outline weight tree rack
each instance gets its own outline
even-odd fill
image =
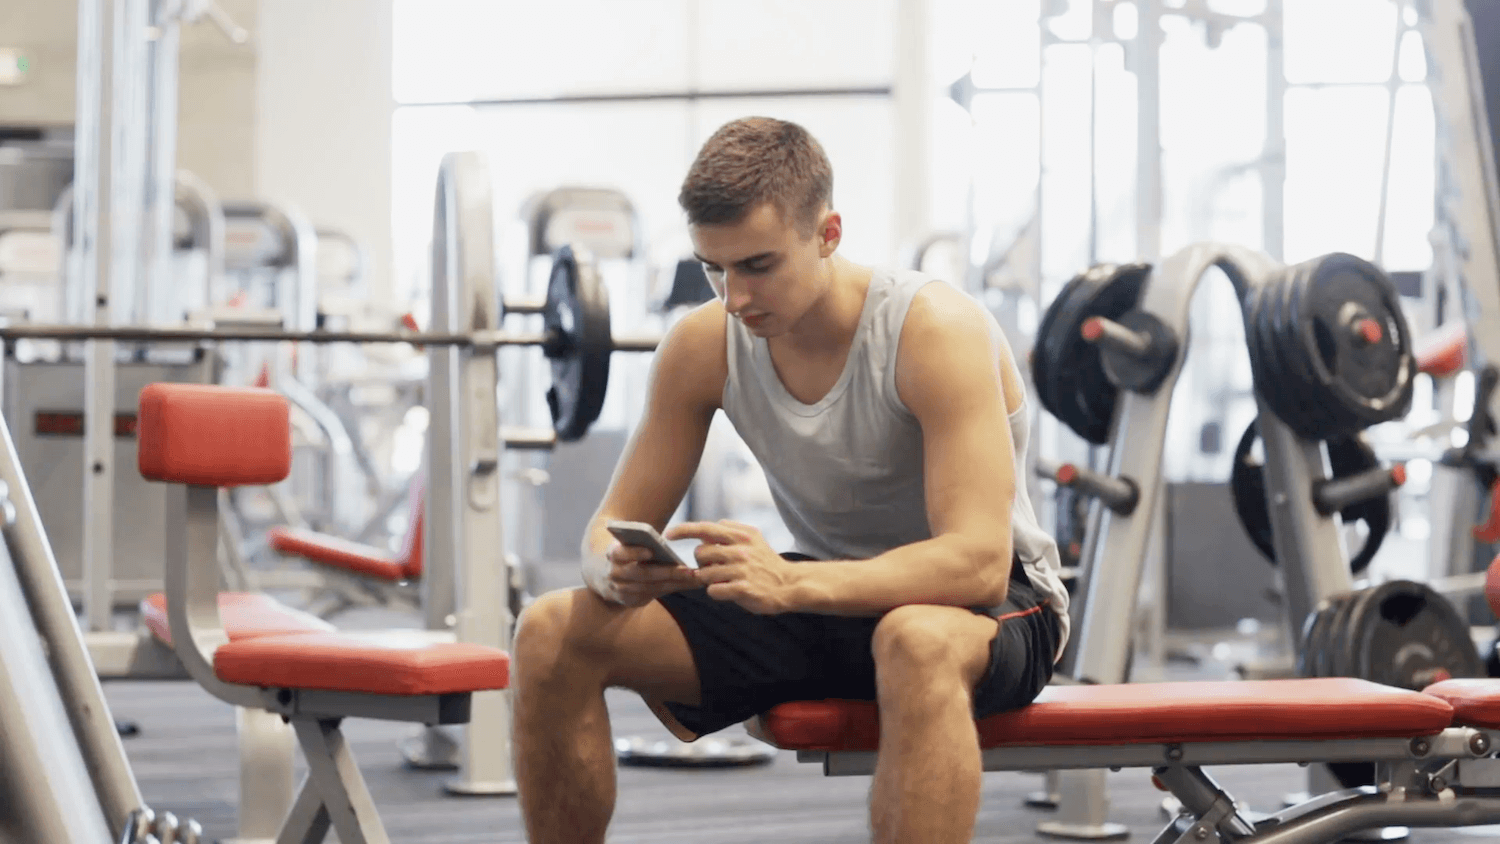
[[[1185,355],[1190,300],[1203,276],[1215,266],[1223,271],[1243,301],[1258,292],[1271,290],[1289,270],[1265,255],[1244,248],[1201,243],[1176,253],[1151,272],[1128,319],[1086,322],[1083,337],[1099,346],[1104,368],[1119,377],[1129,359],[1153,372],[1150,378],[1136,380],[1139,390],[1121,389],[1113,409],[1106,469],[1098,473],[1068,465],[1053,472],[1054,479],[1093,497],[1083,552],[1080,589],[1075,601],[1072,658],[1063,669],[1077,683],[1120,683],[1125,679],[1134,601],[1118,598],[1138,594],[1150,535],[1160,517],[1161,467],[1171,395]],[[1320,441],[1301,436],[1271,410],[1263,383],[1257,385],[1258,425],[1266,453],[1264,476],[1275,555],[1282,568],[1286,592],[1287,621],[1298,641],[1304,621],[1326,597],[1351,591],[1352,579],[1336,516],[1340,503],[1354,496],[1385,493],[1399,481],[1395,474],[1378,468],[1343,486],[1329,485]],[[1126,828],[1109,822],[1104,770],[1055,772],[1058,815],[1038,825],[1039,832],[1054,837],[1093,839],[1123,838]],[[1320,769],[1312,772],[1315,793],[1338,789]],[[1130,327],[1150,324],[1150,332]],[[1389,412],[1405,412],[1398,402]]]

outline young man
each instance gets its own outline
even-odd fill
[[[1066,602],[1053,539],[1039,527],[1017,472],[1027,437],[1023,383],[997,322],[967,294],[917,273],[871,270],[837,256],[843,221],[831,205],[832,170],[819,144],[799,125],[751,117],[725,125],[704,144],[679,193],[695,248],[719,296],[675,325],[656,353],[647,409],[583,542],[585,588],[542,595],[525,613],[514,644],[515,749],[522,810],[532,844],[602,843],[615,800],[614,757],[603,693],[608,686],[636,690],[674,734],[688,741],[752,717],[785,701],[834,698],[878,701],[882,739],[870,804],[877,842],[968,842],[981,792],[981,761],[974,719],[1029,703],[1047,682],[1067,632]],[[783,558],[752,527],[728,522],[680,524],[665,536],[698,539],[698,571],[650,562],[650,552],[614,542],[605,525],[616,518],[665,526],[694,477],[713,415],[722,409],[762,465],[798,553]]]

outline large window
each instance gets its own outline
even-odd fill
[[[823,143],[835,167],[835,203],[846,219],[845,251],[857,260],[884,262],[894,259],[890,99],[882,95],[778,96],[691,99],[683,95],[698,93],[876,89],[892,84],[894,0],[834,0],[743,3],[738,0],[560,0],[548,3],[486,0],[395,0],[393,159],[394,244],[398,290],[420,294],[425,277],[437,161],[449,150],[480,149],[490,154],[498,210],[516,215],[532,193],[563,185],[605,185],[623,190],[639,210],[649,260],[665,264],[686,255],[689,244],[675,194],[693,156],[712,130],[735,117],[760,113],[801,122]],[[566,98],[635,96],[637,101],[568,102]]]

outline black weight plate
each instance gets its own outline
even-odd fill
[[[1350,650],[1350,619],[1360,606],[1369,596],[1371,590],[1363,589],[1349,594],[1341,603],[1331,619],[1319,664],[1324,673],[1320,676],[1335,677],[1357,677],[1356,668]]]
[[[1232,464],[1230,483],[1230,490],[1233,505],[1247,536],[1264,557],[1274,565],[1275,559],[1273,535],[1265,492],[1263,465],[1250,462],[1253,445],[1257,438],[1257,428],[1253,419],[1243,433],[1237,445]]]
[[[1407,327],[1393,283],[1380,269],[1352,255],[1334,253],[1310,263],[1297,326],[1300,341],[1315,379],[1329,389],[1331,405],[1361,428],[1402,417],[1410,408],[1414,364]],[[1351,324],[1358,317],[1370,317],[1382,326],[1381,339],[1369,345],[1357,340]]]
[[[1350,504],[1340,511],[1343,524],[1362,521],[1366,524],[1367,532],[1363,545],[1351,556],[1350,569],[1356,576],[1366,570],[1379,550],[1390,528],[1391,516],[1391,500],[1388,494]],[[1346,477],[1362,473],[1379,467],[1380,463],[1372,448],[1357,435],[1330,439],[1326,444],[1332,474],[1336,477]]]
[[[1468,626],[1446,599],[1430,587],[1409,581],[1391,581],[1371,589],[1369,597],[1349,617],[1349,650],[1358,677],[1393,687],[1419,690],[1441,679],[1484,677],[1484,666],[1469,634]]]
[[[1233,506],[1246,535],[1266,559],[1275,565],[1274,535],[1266,499],[1265,470],[1263,464],[1251,460],[1253,445],[1259,439],[1257,425],[1253,419],[1238,441],[1231,465],[1230,490]],[[1368,531],[1361,547],[1351,555],[1350,570],[1357,575],[1366,569],[1381,546],[1390,527],[1391,513],[1390,497],[1386,495],[1351,504],[1339,512],[1345,524],[1363,520]],[[1336,478],[1348,477],[1379,466],[1378,459],[1369,446],[1356,436],[1333,439],[1327,443],[1332,474]]]
[[[1301,641],[1297,645],[1297,672],[1300,677],[1320,677],[1320,656],[1326,647],[1326,641],[1332,618],[1340,602],[1348,596],[1342,595],[1334,595],[1320,602],[1318,608],[1310,614],[1303,628]]]
[[[1153,314],[1133,308],[1115,320],[1122,326],[1150,338],[1146,355],[1139,356],[1108,347],[1101,348],[1101,363],[1107,379],[1116,388],[1149,395],[1157,390],[1175,365],[1184,344],[1180,343],[1174,331]]]
[[[1115,265],[1098,265],[1085,271],[1067,299],[1062,300],[1056,317],[1042,344],[1047,353],[1049,378],[1057,417],[1087,441],[1097,444],[1106,443],[1117,391],[1100,374],[1096,378],[1092,373],[1103,368],[1097,349],[1083,340],[1080,333],[1083,322],[1097,311],[1108,297],[1112,282],[1117,276]]]
[[[1063,389],[1053,374],[1055,369],[1051,364],[1051,355],[1056,353],[1046,345],[1046,340],[1056,332],[1060,313],[1069,308],[1069,298],[1079,294],[1079,288],[1096,284],[1087,273],[1082,273],[1070,279],[1049,304],[1040,321],[1031,356],[1032,380],[1041,402],[1048,412],[1059,418],[1068,411],[1062,409],[1063,396],[1069,396],[1068,401],[1072,402],[1070,389]]]
[[[1268,353],[1273,374],[1267,388],[1274,394],[1273,408],[1282,419],[1302,437],[1318,440],[1327,431],[1341,430],[1340,425],[1330,414],[1324,393],[1318,386],[1306,364],[1306,355],[1298,345],[1298,304],[1305,281],[1301,266],[1285,268],[1278,278],[1271,322],[1268,327]]]
[[[1299,265],[1289,271],[1280,304],[1276,326],[1277,337],[1276,354],[1285,382],[1297,385],[1294,389],[1283,391],[1283,399],[1290,407],[1287,418],[1296,422],[1292,427],[1306,438],[1321,439],[1358,428],[1350,420],[1341,415],[1339,406],[1328,398],[1328,391],[1312,366],[1311,355],[1300,343],[1301,333],[1300,328],[1306,318],[1304,302],[1310,284],[1307,265]]]
[[[1324,673],[1318,676],[1337,677],[1356,676],[1349,660],[1350,616],[1369,596],[1371,591],[1367,589],[1344,595],[1330,619],[1326,637],[1319,655],[1318,665]],[[1326,764],[1327,770],[1344,789],[1376,784],[1375,766],[1371,763],[1355,762],[1340,762]]]
[[[553,384],[546,394],[558,440],[566,442],[581,440],[601,412],[608,384],[610,359],[613,347],[607,291],[592,260],[576,253],[570,245],[558,249],[553,262],[543,314],[545,340],[542,349],[551,364]]]
[[[1070,282],[1053,302],[1044,318],[1045,332],[1039,330],[1033,361],[1033,376],[1044,407],[1088,442],[1107,443],[1118,392],[1104,374],[1099,349],[1081,337],[1082,324],[1090,317],[1101,316],[1116,319],[1134,306],[1151,268],[1147,264],[1105,265],[1091,268]]]
[[[1291,374],[1282,358],[1280,326],[1283,302],[1292,280],[1290,271],[1284,271],[1264,280],[1257,288],[1253,301],[1252,325],[1247,333],[1247,337],[1256,391],[1279,417],[1288,420],[1298,415],[1298,407],[1287,399],[1303,392],[1302,384]]]

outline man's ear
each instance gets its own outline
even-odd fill
[[[820,258],[827,258],[833,255],[841,242],[842,236],[842,219],[840,214],[836,211],[830,209],[824,211],[819,219],[817,231]]]

